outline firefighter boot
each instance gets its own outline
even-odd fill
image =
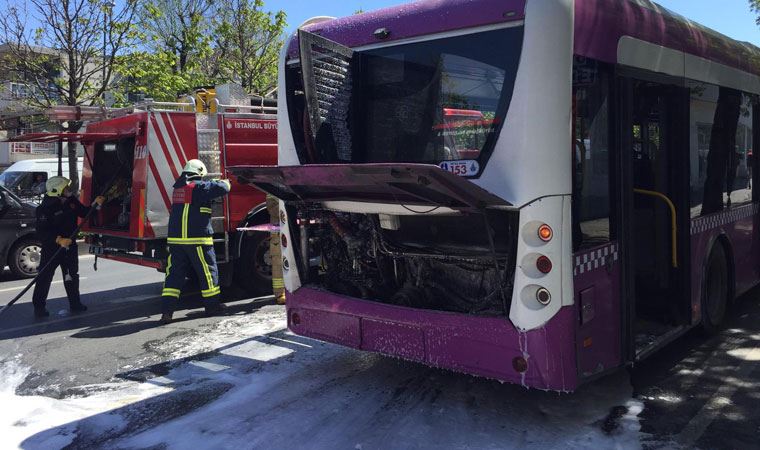
[[[159,319],[160,324],[166,325],[172,322],[173,314],[177,307],[179,302],[179,290],[176,290],[176,294],[166,295],[162,295],[162,315],[160,321]],[[167,288],[164,288],[164,293],[167,293]]]
[[[88,310],[87,306],[82,303],[80,302],[82,301],[77,301],[79,302],[70,303],[70,311],[78,313],[79,312],[84,312]]]
[[[226,305],[222,304],[217,298],[213,300],[207,300],[205,306],[205,312],[206,316],[214,316],[223,315],[226,311]]]
[[[161,325],[167,325],[171,323],[172,322],[173,314],[172,312],[164,312],[161,317],[159,321]]]

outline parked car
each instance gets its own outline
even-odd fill
[[[44,158],[19,161],[13,164],[0,174],[0,184],[17,196],[27,201],[38,203],[45,191],[45,183],[47,179],[58,174],[58,158]],[[68,159],[62,159],[63,175],[68,177]],[[79,179],[81,180],[83,163],[80,158],[78,162]]]
[[[35,205],[25,201],[0,185],[0,260],[5,262],[15,276],[27,278],[35,276],[39,266],[41,254],[41,245],[35,234]]]

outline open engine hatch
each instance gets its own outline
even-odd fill
[[[512,206],[509,202],[489,192],[470,181],[446,171],[435,165],[420,164],[379,163],[375,164],[338,164],[291,166],[237,166],[228,168],[238,179],[240,183],[252,185],[287,202],[351,201],[393,204],[439,206],[460,210],[481,210],[487,208],[503,208]]]

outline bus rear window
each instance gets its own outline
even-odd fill
[[[359,162],[373,163],[382,162],[439,163],[451,160],[479,160],[482,167],[493,146],[506,114],[512,94],[522,45],[523,27],[514,27],[356,52],[352,62],[352,82],[339,88],[351,90],[348,114],[325,112],[325,116],[345,118],[342,124],[325,122],[316,134],[313,151],[305,162],[322,163]],[[290,69],[288,90],[291,120],[296,143],[302,139],[305,107],[299,83],[292,78],[301,71]],[[320,101],[320,108],[338,108],[345,105],[323,105]],[[350,140],[342,136],[343,130],[349,130]],[[342,148],[348,142],[351,148]]]

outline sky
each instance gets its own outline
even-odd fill
[[[760,29],[755,22],[755,16],[749,11],[748,0],[659,0],[657,3],[696,22],[714,29],[735,39],[750,42],[760,47]],[[288,31],[293,32],[303,21],[315,16],[331,16],[340,17],[350,15],[359,9],[369,11],[406,2],[400,0],[265,0],[265,8],[272,10],[283,10],[287,13],[288,21]]]

